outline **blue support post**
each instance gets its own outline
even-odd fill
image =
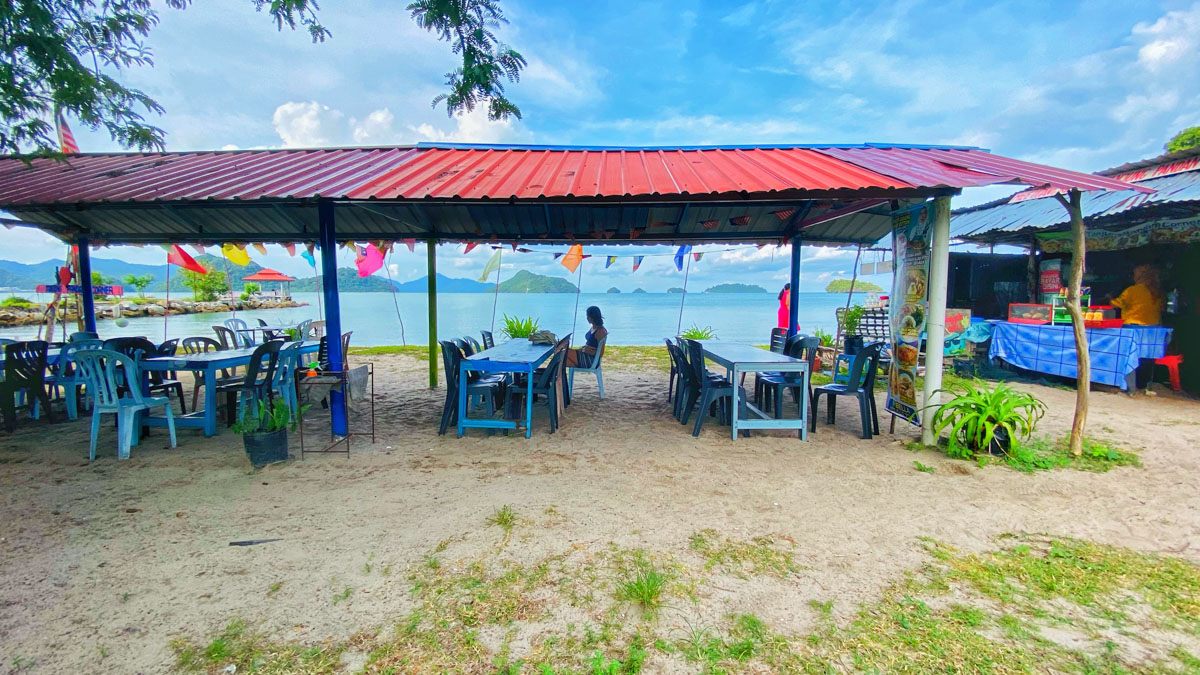
[[[318,203],[319,237],[321,252],[322,276],[326,326],[326,337],[328,344],[328,356],[331,370],[340,372],[344,367],[341,349],[342,330],[340,320],[340,305],[337,280],[337,246],[333,202],[324,200]],[[332,431],[335,436],[347,436],[348,422],[346,418],[342,390],[333,390],[330,397],[330,404]]]
[[[789,309],[788,338],[798,333],[798,294],[800,285],[802,241],[798,234],[792,239],[791,246],[790,290]]]
[[[78,255],[78,271],[80,279],[81,293],[81,306],[80,311],[83,318],[85,331],[96,332],[96,323],[92,285],[90,257],[90,243],[87,237],[81,237],[77,239]]]

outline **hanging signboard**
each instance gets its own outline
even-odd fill
[[[1141,224],[1125,230],[1113,231],[1090,229],[1086,231],[1086,244],[1088,252],[1122,250],[1155,244],[1174,244],[1200,242],[1200,218],[1194,217],[1186,219],[1157,221]],[[1053,232],[1038,235],[1039,246],[1043,252],[1052,253],[1070,252],[1072,248],[1072,234],[1068,232]]]
[[[114,285],[102,284],[100,285],[93,285],[92,290],[94,296],[123,296],[123,287],[119,285]],[[57,284],[53,285],[41,284],[34,289],[38,293],[55,293],[60,291],[62,287]],[[75,284],[70,284],[66,286],[66,293],[78,294],[82,292],[83,286]]]
[[[929,201],[909,209],[893,212],[892,217],[894,260],[895,271],[889,310],[892,356],[886,410],[916,425],[920,425],[917,385],[917,369],[919,361],[921,335],[925,329],[926,322],[931,233],[934,214],[933,202]]]

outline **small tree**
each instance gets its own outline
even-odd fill
[[[153,275],[136,275],[130,274],[123,277],[123,283],[134,288],[138,293],[139,297],[144,297],[144,289],[148,287],[154,280]]]
[[[204,264],[209,273],[203,275],[189,270],[184,270],[184,283],[192,288],[194,301],[216,301],[227,288],[225,272],[213,269],[210,265]]]
[[[1184,129],[1178,133],[1164,146],[1167,152],[1176,152],[1200,146],[1200,126],[1193,126]]]

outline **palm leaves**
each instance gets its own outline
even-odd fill
[[[942,405],[935,414],[932,421],[933,428],[938,435],[949,427],[949,442],[947,454],[953,457],[971,458],[976,452],[987,451],[999,429],[1003,429],[1012,441],[1030,436],[1037,421],[1045,414],[1045,404],[1030,394],[1014,389],[1000,382],[993,388],[963,382],[957,390],[951,388],[939,390],[956,395],[954,399]]]
[[[432,102],[433,108],[445,100],[448,116],[463,111],[469,112],[486,101],[490,120],[499,120],[512,116],[521,119],[520,109],[504,97],[504,81],[517,82],[522,68],[527,65],[526,59],[518,52],[499,42],[493,30],[507,22],[499,5],[495,0],[417,0],[406,7],[418,25],[438,35],[439,39],[450,42],[454,53],[462,56],[463,66],[445,75],[451,92],[438,95]]]

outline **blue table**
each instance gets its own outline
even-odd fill
[[[807,394],[810,375],[807,362],[746,344],[728,343],[712,341],[704,343],[705,358],[728,369],[730,382],[734,383],[731,406],[732,438],[737,440],[739,429],[782,429],[799,430],[801,440],[807,440],[807,419],[809,414]],[[744,406],[754,417],[746,419],[741,419],[740,388],[737,384],[743,372],[769,372],[793,372],[802,374],[801,382],[797,382],[804,393],[799,406],[800,414],[798,418],[774,418],[747,401]]]
[[[460,365],[458,400],[458,416],[457,435],[462,438],[466,428],[515,429],[520,425],[516,420],[468,418],[467,383],[469,372],[526,374],[525,418],[524,422],[526,439],[531,437],[534,370],[553,354],[555,345],[533,344],[527,339],[512,339],[463,359]]]
[[[257,346],[195,354],[157,357],[141,360],[140,365],[144,371],[175,371],[182,370],[205,373],[205,403],[203,411],[194,411],[190,414],[175,417],[176,427],[203,428],[205,436],[213,436],[217,433],[216,412],[216,390],[217,372],[221,370],[247,366]],[[320,344],[318,340],[306,340],[300,350],[303,355],[317,352]]]
[[[1018,367],[1047,374],[1073,378],[1078,377],[1073,328],[1069,325],[1034,325],[992,321],[993,329],[989,358],[998,358]],[[1133,386],[1131,380],[1141,359],[1161,358],[1165,353],[1173,330],[1165,327],[1128,325],[1120,328],[1086,329],[1091,367],[1091,381],[1128,390]]]

